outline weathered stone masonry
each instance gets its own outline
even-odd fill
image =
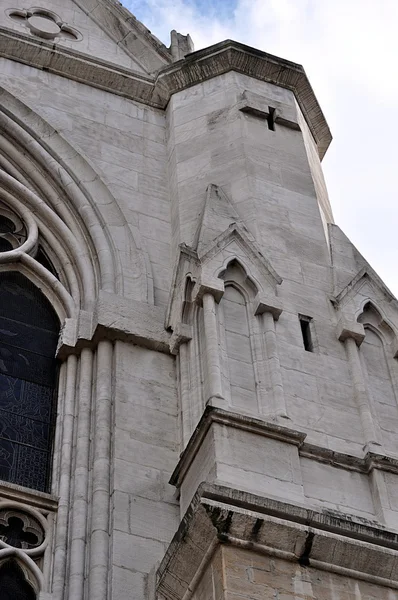
[[[39,600],[237,600],[241,598],[291,600],[390,600],[398,598],[398,301],[334,222],[320,163],[332,139],[329,128],[302,66],[229,40],[196,52],[189,37],[173,32],[169,49],[114,0],[44,0],[40,8],[0,0],[0,218],[11,220],[20,234],[4,238],[11,246],[0,254],[0,285],[5,272],[18,272],[42,291],[60,320],[58,389],[51,486],[46,492],[4,481],[0,482],[0,582],[8,563]],[[19,544],[9,533],[15,523],[38,542]]]

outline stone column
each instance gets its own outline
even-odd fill
[[[97,356],[96,387],[93,440],[94,446],[92,485],[90,555],[89,584],[88,600],[107,600],[108,594],[109,548],[110,532],[109,528],[110,522],[110,477],[112,413],[112,373],[113,347],[111,342],[106,339],[98,343]]]
[[[182,447],[185,448],[190,438],[192,431],[192,421],[190,392],[189,367],[190,354],[188,345],[193,336],[193,329],[191,325],[183,323],[178,323],[173,332],[170,342],[170,352],[175,355],[178,355],[179,391],[179,396],[181,416],[181,435]]]
[[[210,293],[204,293],[203,298],[204,330],[205,334],[207,377],[207,392],[206,405],[209,404],[224,408],[225,402],[223,396],[221,374],[220,353],[218,335],[218,325],[216,311],[216,304],[214,296]]]
[[[337,332],[337,336],[340,341],[344,342],[351,372],[355,397],[359,412],[363,431],[366,449],[370,450],[375,447],[377,452],[380,452],[381,443],[378,438],[374,413],[370,396],[369,396],[363,372],[358,349],[365,337],[365,332],[364,327],[360,323],[353,321],[348,321],[343,318],[338,322]]]
[[[76,443],[76,460],[74,472],[74,488],[71,518],[70,570],[69,571],[69,600],[83,600],[84,594],[84,583],[88,510],[88,485],[90,438],[90,419],[91,411],[93,354],[91,349],[84,348],[81,354],[80,363],[78,403],[78,416]]]
[[[194,289],[193,298],[196,303],[202,304],[203,308],[204,330],[206,363],[205,367],[206,377],[206,385],[207,395],[205,399],[205,405],[215,406],[224,409],[228,409],[228,404],[223,396],[222,386],[221,365],[218,323],[216,305],[222,298],[224,291],[224,286],[221,280],[210,281],[205,283],[201,281],[197,283]]]
[[[271,412],[271,417],[276,418],[280,417],[284,418],[288,418],[286,408],[280,364],[278,352],[275,324],[282,312],[282,309],[277,298],[262,298],[257,297],[255,303],[255,315],[261,315],[262,323],[262,329],[264,334],[266,355],[270,380],[270,386],[272,390],[272,407],[266,406],[262,407],[262,412],[269,415]]]
[[[59,499],[56,523],[56,532],[54,554],[54,562],[53,595],[56,600],[62,600],[64,596],[66,568],[70,492],[73,438],[77,367],[77,358],[74,354],[67,357],[66,368],[64,407],[62,417],[62,430],[60,448],[59,486],[58,491]]]

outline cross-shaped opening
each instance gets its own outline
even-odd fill
[[[16,548],[22,548],[22,543],[24,542],[30,546],[28,547],[34,547],[38,545],[39,539],[34,533],[24,531],[24,523],[19,517],[9,517],[8,522],[7,520],[8,525],[0,525],[0,535],[7,544]]]
[[[271,107],[268,107],[269,112],[267,118],[267,122],[269,130],[275,131],[275,108]]]

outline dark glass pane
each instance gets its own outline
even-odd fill
[[[42,248],[39,246],[35,259],[51,273],[58,279],[60,279],[59,278],[58,274],[50,260]]]
[[[2,215],[0,217],[0,234],[13,233],[15,230],[15,225],[13,221]]]
[[[53,358],[55,354],[58,340],[58,331],[53,332],[36,327],[0,316],[0,342],[13,346],[17,348],[21,348],[49,357]]]
[[[33,353],[26,350],[2,343],[0,335],[0,373],[13,377],[22,379],[47,386],[54,386],[55,381],[54,358],[50,358]]]
[[[52,418],[51,409],[54,392],[53,387],[47,387],[0,374],[0,409],[12,413],[45,422],[50,423]]]
[[[7,240],[0,236],[0,252],[4,252],[12,250],[13,248],[12,244]]]
[[[46,451],[50,432],[50,424],[32,419],[9,412],[0,409],[0,439],[6,439],[31,446]]]
[[[41,491],[46,491],[48,486],[49,466],[49,452],[42,451],[37,449],[2,439],[0,441],[0,478],[6,481]]]
[[[0,273],[0,315],[23,323],[36,326],[40,328],[55,332],[59,332],[59,321],[55,312],[48,301],[37,287],[21,274],[16,272]]]
[[[36,600],[36,596],[33,589],[25,579],[22,569],[13,561],[8,561],[0,567],[0,588],[1,600]]]
[[[58,320],[50,304],[40,291],[18,273],[0,273],[0,479],[42,491],[48,490],[52,439],[55,389],[56,383],[56,366],[55,355],[59,329]]]

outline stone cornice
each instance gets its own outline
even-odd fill
[[[35,39],[31,36],[0,26],[0,57],[11,59],[65,77],[156,107],[164,109],[173,94],[229,71],[236,71],[265,82],[269,82],[293,91],[317,144],[322,159],[332,139],[329,128],[303,68],[296,64],[229,40],[188,55],[182,60],[160,70],[155,79],[61,46]]]
[[[184,479],[198,451],[210,428],[214,423],[224,425],[297,446],[299,454],[302,458],[307,458],[339,468],[368,474],[375,469],[398,474],[398,458],[391,457],[369,452],[363,457],[358,457],[338,452],[305,442],[306,434],[297,430],[282,426],[256,418],[250,417],[218,408],[207,406],[200,421],[181,456],[179,461],[170,479],[170,484],[179,487]]]
[[[166,87],[169,95],[208,79],[232,70],[245,74],[256,79],[274,84],[293,91],[318,147],[319,155],[323,157],[332,139],[331,133],[322,111],[302,66],[231,40],[227,40],[220,43],[187,55],[185,59],[165,68],[159,73],[158,78]]]
[[[212,424],[216,423],[233,427],[239,429],[298,446],[303,444],[306,434],[272,423],[255,418],[223,410],[215,407],[207,406],[199,423],[188,443],[186,448],[182,454],[179,462],[170,479],[170,484],[179,486],[183,480],[197,452]]]
[[[387,587],[398,588],[398,534],[374,523],[360,518],[329,511],[316,511],[220,486],[206,484],[201,486],[186,513],[159,567],[157,574],[157,591],[161,597],[171,600],[182,600],[187,592],[193,593],[202,573],[219,544],[229,544],[327,571],[349,576]]]
[[[92,57],[51,43],[35,39],[29,36],[0,26],[0,57],[8,58],[57,75],[65,77],[119,95],[162,109],[166,103],[164,93],[160,98],[155,88],[155,81],[149,77],[104,61]]]
[[[126,341],[150,349],[165,353],[170,353],[171,334],[164,327],[164,309],[105,291],[100,291],[94,308],[93,312],[80,311],[77,318],[67,318],[61,333],[58,349],[58,357],[64,359],[67,355],[79,353],[83,347],[94,347],[103,339]]]

